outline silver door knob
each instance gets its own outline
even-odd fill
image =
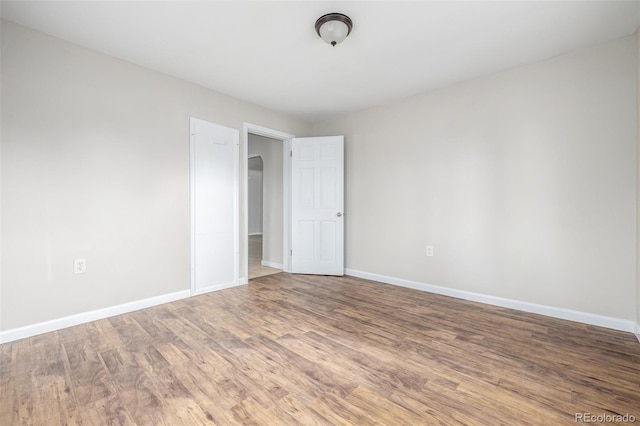
[[[341,211],[340,213],[339,211],[337,214],[337,217],[341,217],[342,215]]]

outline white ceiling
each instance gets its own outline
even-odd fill
[[[384,1],[353,2],[319,1],[259,2],[181,1],[109,1],[3,1],[2,17],[60,38],[275,110],[291,114],[311,123],[320,121],[342,113],[359,110],[478,76],[551,57],[576,49],[632,34],[640,24],[639,1],[557,1],[535,2],[446,1],[418,2]],[[314,31],[315,19],[328,12],[341,12],[351,17],[354,24],[352,33],[343,44],[333,48],[321,41]]]

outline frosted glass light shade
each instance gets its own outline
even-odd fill
[[[345,40],[349,32],[349,30],[346,24],[342,22],[338,21],[329,21],[321,26],[319,31],[321,39],[329,44],[334,45],[338,44]]]
[[[315,25],[316,31],[321,38],[323,40],[328,44],[334,46],[344,41],[351,31],[352,27],[352,21],[348,16],[338,13],[332,13],[321,16],[317,21]]]

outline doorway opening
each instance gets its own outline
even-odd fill
[[[250,134],[248,148],[248,259],[248,278],[250,279],[282,272],[282,231],[278,225],[282,223],[282,177],[281,150],[282,141],[262,137]]]
[[[342,276],[344,272],[344,136],[334,136],[297,138],[293,135],[244,122],[242,143],[244,178],[244,193],[242,205],[244,248],[241,265],[242,282],[248,283],[249,238],[248,209],[248,174],[249,140],[259,136],[271,140],[279,146],[282,161],[279,169],[282,173],[282,194],[275,199],[280,202],[281,214],[275,216],[273,223],[283,226],[273,233],[278,242],[275,249],[270,248],[271,253],[281,247],[282,256],[271,264],[265,259],[264,266],[275,267],[285,272]],[[263,228],[263,238],[268,231],[266,221]],[[272,247],[264,239],[263,248]],[[295,253],[291,249],[294,242],[298,248]],[[267,163],[263,155],[265,173],[266,174]],[[267,199],[267,195],[263,195],[263,200]]]
[[[292,135],[245,122],[243,144],[246,176],[244,217],[245,223],[245,252],[243,270],[245,276],[249,279],[284,271],[288,271],[290,246],[288,213],[289,207],[289,141]]]

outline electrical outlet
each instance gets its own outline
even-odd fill
[[[82,274],[86,273],[86,259],[84,258],[75,258],[73,264],[73,270],[74,274]]]
[[[433,257],[434,255],[434,247],[432,246],[427,246],[426,249],[426,256],[429,257]]]

